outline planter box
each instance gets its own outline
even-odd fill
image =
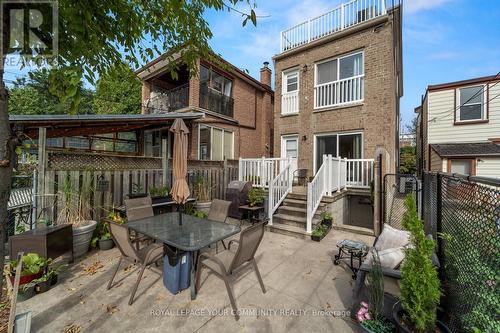
[[[152,201],[152,205],[157,204],[168,202],[172,200],[170,195],[166,195],[168,196],[159,196],[151,197]]]
[[[49,280],[42,282],[36,285],[35,288],[36,293],[43,293],[49,290],[51,286],[51,281],[49,278]]]
[[[28,283],[34,280],[39,278],[43,275],[43,271],[40,271],[40,272],[33,274],[22,276],[21,275],[19,285],[23,285]],[[9,277],[11,281],[12,285],[14,285],[14,275],[10,276]]]
[[[21,302],[29,299],[34,296],[35,292],[35,287],[33,286],[26,289],[28,290],[25,291],[20,288],[17,295],[17,301]]]
[[[321,224],[325,226],[330,230],[332,227],[332,221],[334,220],[330,219],[323,219],[321,222]]]
[[[311,235],[311,239],[314,241],[319,242],[326,236],[319,236]]]

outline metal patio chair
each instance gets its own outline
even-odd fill
[[[196,277],[196,291],[200,290],[200,283],[201,273],[204,268],[208,268],[211,272],[224,281],[233,311],[234,311],[236,320],[240,320],[235,299],[233,293],[230,279],[234,277],[233,273],[240,269],[251,265],[255,271],[263,293],[267,293],[254,257],[257,250],[262,240],[264,233],[264,223],[262,222],[249,227],[241,232],[239,241],[235,240],[231,240],[228,245],[228,250],[215,255],[211,255],[207,253],[203,253],[199,256],[198,261]],[[236,252],[231,251],[231,245],[234,243],[238,245]]]
[[[150,196],[137,198],[129,199],[125,200],[126,213],[128,221],[133,221],[154,216],[152,204],[152,200]]]
[[[138,276],[132,290],[128,304],[130,305],[133,303],[135,294],[145,269],[152,264],[154,264],[163,257],[163,245],[159,244],[153,243],[138,250],[134,247],[130,237],[129,229],[124,225],[117,224],[113,222],[109,222],[110,232],[113,239],[121,254],[121,256],[114,272],[108,284],[107,289],[111,289],[113,281],[120,267],[122,260],[126,260],[136,264],[139,264],[141,268]]]
[[[226,223],[228,216],[231,203],[230,201],[226,201],[218,199],[214,199],[212,202],[208,215],[207,219],[212,221],[223,222],[221,223]],[[223,240],[221,240],[222,246],[223,244],[224,249],[227,249],[226,245]],[[216,244],[216,252],[218,252],[217,242]]]

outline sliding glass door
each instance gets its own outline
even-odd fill
[[[316,135],[315,160],[315,172],[320,168],[323,162],[323,154],[327,155],[331,154],[332,156],[350,159],[361,159],[363,154],[362,151],[362,133],[335,133],[331,134],[322,134]]]

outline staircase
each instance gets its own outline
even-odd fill
[[[307,203],[307,194],[295,188],[292,192],[288,194],[281,205],[273,216],[273,224],[266,227],[269,231],[299,238],[304,238],[309,239],[310,235],[306,233]],[[321,221],[321,213],[327,209],[327,205],[334,201],[333,197],[324,196],[321,201],[313,219],[313,227]]]

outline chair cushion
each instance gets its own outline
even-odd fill
[[[222,261],[226,271],[226,273],[234,257],[235,253],[235,252],[228,250],[226,250],[219,253],[214,256],[215,257]],[[202,260],[203,265],[204,265],[211,270],[219,274],[224,275],[225,273],[221,270],[219,265],[215,262],[211,260],[206,259]]]
[[[139,259],[142,263],[147,265],[148,264],[152,263],[157,260],[163,256],[163,246],[164,245],[160,244],[153,243],[138,250],[137,254]],[[145,262],[147,256],[151,251],[151,255],[149,257],[149,261]]]
[[[399,247],[397,248],[392,248],[378,251],[379,258],[381,266],[386,268],[395,269],[399,266],[404,259],[405,255],[404,247]],[[373,263],[373,255],[371,251],[370,251],[365,260],[365,264],[366,263],[370,265]]]
[[[399,230],[394,228],[387,224],[385,224],[382,232],[378,238],[374,246],[378,251],[381,251],[387,249],[403,247],[408,245],[410,241],[410,236],[409,232],[403,230]]]

